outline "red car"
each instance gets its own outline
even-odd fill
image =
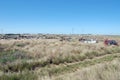
[[[118,45],[118,43],[114,40],[110,40],[106,39],[104,42],[105,45]]]

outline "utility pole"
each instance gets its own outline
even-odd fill
[[[83,34],[85,34],[84,29],[84,27],[82,27],[81,32]]]
[[[74,34],[74,28],[72,28],[72,34]]]
[[[3,34],[3,29],[1,29],[1,34]]]

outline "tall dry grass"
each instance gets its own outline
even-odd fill
[[[53,80],[120,80],[120,59],[115,59],[117,60],[113,60],[112,62],[103,63],[95,65],[90,67],[84,68],[81,70],[77,70],[79,71],[74,72],[64,75],[61,76]]]
[[[65,41],[62,42],[58,40],[49,40],[43,39],[45,40],[41,39],[24,39],[22,40],[0,40],[0,44],[2,44],[8,49],[16,49],[25,51],[30,55],[34,57],[38,57],[40,58],[47,57],[53,55],[51,56],[56,56],[60,54],[63,55],[67,56],[69,55],[73,55],[92,52],[99,52],[100,54],[104,53],[105,50],[109,50],[113,48],[115,48],[115,46],[106,46],[102,43],[104,42],[102,42],[95,44],[85,44],[78,41],[73,42],[69,42]]]
[[[70,68],[71,69],[75,67],[73,66],[69,68],[62,68],[61,65],[68,65],[69,63],[73,64],[79,62],[83,62],[88,59],[95,59],[109,54],[113,54],[120,53],[120,47],[118,46],[105,46],[103,42],[101,42],[94,44],[88,44],[82,43],[76,40],[74,41],[60,41],[56,39],[24,39],[20,40],[0,40],[0,49],[1,47],[0,57],[3,57],[3,59],[0,59],[0,61],[6,62],[3,66],[1,62],[0,63],[0,73],[2,74],[6,74],[3,76],[7,79],[6,80],[10,78],[14,80],[20,78],[21,75],[23,78],[21,79],[25,80],[24,74],[22,74],[20,73],[28,71],[30,74],[25,74],[26,78],[27,76],[26,80],[30,76],[33,78],[34,78],[34,76],[31,76],[31,70],[38,77],[34,79],[38,80],[50,80],[54,79],[59,80],[95,80],[95,79],[100,80],[107,80],[110,78],[106,77],[110,75],[110,74],[102,75],[98,74],[99,70],[105,70],[104,67],[109,67],[108,62],[106,65],[102,64],[92,67],[94,68],[90,67],[86,68],[77,72],[74,72],[61,77],[51,77],[55,74],[59,74],[60,75],[61,71],[66,69],[69,73]],[[112,70],[115,70],[110,67],[111,71],[110,70],[111,76],[112,74]],[[115,67],[118,63],[118,61],[116,61],[117,64],[115,64]],[[120,40],[119,38],[113,38],[119,40]],[[23,57],[19,59],[19,56]],[[16,52],[16,51],[20,53],[19,54],[17,53]],[[90,71],[92,73],[90,76]],[[6,76],[9,72],[10,74]],[[102,76],[102,79],[100,78],[98,78]],[[12,51],[11,53],[8,51]],[[16,73],[18,74],[20,75],[16,75]],[[82,75],[82,73],[84,74],[86,75]],[[80,74],[80,78],[79,76],[78,74]],[[57,68],[58,66],[58,69],[54,69]],[[100,72],[103,73],[105,72]],[[75,78],[73,77],[76,76]],[[118,76],[116,79],[117,80]]]

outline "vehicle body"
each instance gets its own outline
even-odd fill
[[[113,40],[109,40],[107,38],[104,42],[105,45],[117,45],[118,47],[118,45],[117,41]]]

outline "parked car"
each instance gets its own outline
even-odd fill
[[[104,42],[105,45],[118,45],[117,41],[113,40],[109,40],[107,38]]]

